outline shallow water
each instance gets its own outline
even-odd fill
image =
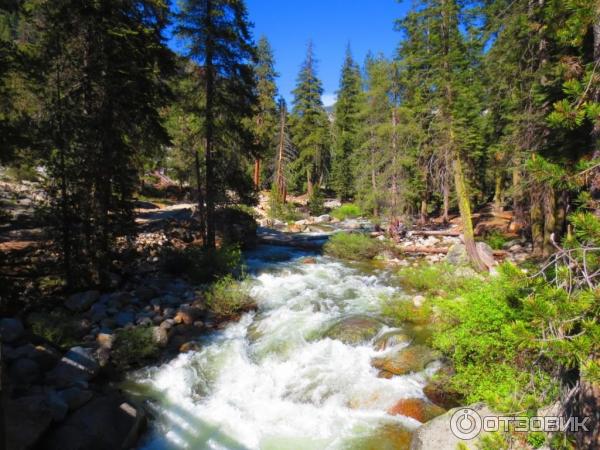
[[[281,247],[265,247],[247,256],[253,295],[259,306],[258,312],[247,314],[239,321],[205,338],[201,351],[182,354],[162,366],[148,368],[132,374],[128,384],[130,392],[144,399],[156,417],[141,449],[331,449],[404,448],[406,435],[420,425],[418,421],[404,416],[390,416],[385,412],[401,398],[423,397],[422,389],[436,365],[423,372],[387,379],[377,378],[377,370],[371,367],[369,359],[380,354],[368,344],[353,346],[322,336],[332,323],[348,315],[361,314],[377,316],[382,298],[397,293],[399,288],[382,273],[364,270],[315,254],[316,263],[306,265],[302,259],[308,253]],[[390,429],[403,435],[395,444],[389,440],[380,444],[372,439],[389,433]]]

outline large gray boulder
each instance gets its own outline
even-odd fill
[[[95,290],[85,291],[86,292],[77,293],[72,295],[67,299],[65,303],[65,307],[70,310],[76,312],[83,312],[89,310],[94,303],[99,300],[100,296],[99,292]]]
[[[454,265],[469,265],[469,259],[465,245],[461,243],[457,243],[450,247],[445,259],[447,263]]]
[[[92,349],[81,347],[72,347],[51,371],[46,374],[46,381],[58,387],[69,387],[81,381],[87,382],[96,376],[100,368],[99,364]]]
[[[68,416],[62,424],[47,435],[44,440],[44,448],[48,450],[89,450],[122,449],[132,448],[145,424],[145,417],[141,409],[136,408],[130,404],[119,394],[114,393],[109,395],[95,398]]]
[[[24,332],[24,328],[20,320],[13,318],[4,318],[0,320],[0,340],[5,343],[11,343],[16,341],[21,338]]]
[[[452,417],[456,413],[460,415],[462,414],[461,410],[469,409],[473,411],[482,419],[489,416],[497,416],[484,403],[478,403],[465,407],[454,408],[430,421],[417,429],[412,438],[410,450],[456,450],[460,443],[470,449],[476,449],[479,439],[483,432],[480,433],[472,439],[468,440],[461,439],[454,434],[451,428]],[[465,422],[467,425],[473,422]]]
[[[24,450],[33,448],[50,425],[52,421],[52,416],[50,407],[46,403],[46,399],[44,395],[33,395],[14,399],[6,400],[1,409],[4,415],[6,439],[6,448],[13,450]]]

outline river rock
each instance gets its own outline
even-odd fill
[[[469,259],[465,245],[461,243],[458,243],[451,246],[445,258],[446,262],[453,265],[469,265]]]
[[[373,346],[376,350],[381,351],[397,345],[405,344],[409,344],[412,340],[412,338],[399,329],[393,329],[383,333],[375,339]]]
[[[72,411],[78,409],[92,399],[93,395],[91,391],[74,386],[57,392],[57,394],[63,401],[67,405],[69,410]]]
[[[466,444],[470,448],[478,448],[478,444],[481,435],[471,440],[465,441],[454,435],[450,428],[451,418],[455,412],[459,411],[463,407],[450,410],[444,414],[437,417],[417,429],[412,438],[410,450],[455,450]],[[481,418],[496,415],[491,411],[482,403],[471,405],[467,408],[474,410]]]
[[[9,367],[8,373],[14,383],[28,385],[36,381],[40,376],[40,368],[38,364],[31,359],[26,358],[22,358],[13,362]]]
[[[491,268],[497,265],[493,253],[493,249],[485,242],[477,242],[476,247],[478,251],[480,257],[488,268]]]
[[[403,375],[412,372],[418,372],[424,370],[427,364],[435,360],[436,356],[434,352],[427,347],[420,345],[415,345],[393,351],[383,356],[373,358],[371,361],[372,366],[382,371],[396,375]]]
[[[105,304],[100,303],[96,303],[91,306],[90,311],[90,317],[93,322],[97,322],[98,323],[102,321],[107,315],[107,308]]]
[[[5,420],[6,448],[13,450],[24,450],[33,448],[39,441],[52,422],[52,418],[50,410],[45,401],[45,395],[32,395],[30,396],[6,400],[3,405]]]
[[[412,433],[402,425],[397,423],[387,423],[374,430],[366,436],[353,439],[346,448],[377,450],[397,450],[408,449],[412,438]]]
[[[323,223],[327,223],[331,221],[331,216],[328,214],[324,214],[314,218],[313,223],[318,224]]]
[[[50,390],[45,400],[46,404],[48,407],[50,414],[55,422],[59,422],[64,420],[69,410],[69,406],[62,397],[58,395],[56,391]]]
[[[418,308],[419,308],[422,306],[426,299],[424,296],[420,295],[417,295],[413,297],[412,301],[414,306]]]
[[[46,374],[47,382],[58,387],[66,387],[71,386],[80,381],[88,381],[94,378],[99,371],[100,367],[92,349],[81,347],[73,347],[67,353],[52,370]]]
[[[406,399],[401,399],[388,409],[388,414],[393,415],[400,415],[412,418],[420,422],[424,423],[444,413],[444,409],[431,403],[427,402],[422,399],[416,398],[404,398]]]
[[[370,341],[376,335],[383,325],[379,320],[365,315],[357,315],[344,318],[330,327],[324,334],[325,337],[342,341],[346,344],[356,345]]]
[[[115,316],[116,324],[119,327],[125,327],[128,325],[130,325],[134,324],[136,318],[135,313],[128,311],[121,311]]]
[[[134,445],[145,423],[145,417],[142,411],[127,403],[121,395],[115,393],[93,399],[72,414],[58,427],[51,432],[44,440],[44,448],[50,450],[114,449],[122,449],[129,448]]]
[[[16,341],[21,338],[24,333],[24,328],[22,323],[19,319],[13,318],[4,318],[0,320],[0,337],[4,343],[11,343]]]
[[[105,348],[110,349],[113,347],[116,337],[115,334],[106,332],[100,332],[96,337],[96,341],[101,348]]]
[[[168,329],[164,327],[160,326],[155,326],[152,330],[152,338],[154,343],[160,347],[164,347],[167,345],[168,341]]]
[[[71,295],[65,303],[65,307],[70,310],[76,312],[83,312],[88,310],[100,297],[100,293],[96,290],[87,291]]]

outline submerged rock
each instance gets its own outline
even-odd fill
[[[412,432],[408,430],[399,424],[393,424],[389,423],[382,426],[377,429],[370,436],[354,439],[343,448],[357,449],[380,450],[401,450],[409,448],[412,437]]]
[[[339,340],[346,344],[356,345],[368,342],[374,337],[382,327],[383,323],[376,319],[365,315],[357,315],[344,318],[332,326],[324,333],[324,337]]]
[[[420,345],[414,345],[399,350],[393,351],[386,355],[380,357],[376,357],[371,360],[371,365],[379,370],[396,375],[403,375],[412,372],[418,372],[424,370],[427,364],[436,359],[436,355],[430,348]]]
[[[393,329],[383,333],[375,339],[373,346],[375,350],[385,350],[394,346],[403,344],[407,344],[411,342],[412,338],[406,334],[403,330],[397,329]]]
[[[386,412],[391,415],[400,415],[412,418],[420,422],[424,423],[444,413],[444,409],[431,403],[427,402],[422,399],[416,398],[407,398],[400,400]]]

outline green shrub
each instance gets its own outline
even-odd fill
[[[209,309],[217,316],[222,319],[233,318],[237,316],[241,313],[251,309],[256,305],[250,295],[246,283],[235,279],[229,275],[222,278],[213,285],[206,294],[206,303]]]
[[[65,348],[74,346],[80,343],[81,331],[75,318],[65,310],[60,309],[42,313],[33,313],[27,319],[33,333],[56,345],[56,346]]]
[[[300,219],[301,217],[293,204],[289,203],[284,203],[279,197],[275,186],[271,189],[271,194],[269,198],[269,207],[268,214],[269,218],[281,220],[285,222],[293,222]]]
[[[7,168],[6,173],[8,177],[17,181],[18,182],[25,181],[29,181],[34,182],[39,181],[40,177],[35,168],[29,165],[20,165]]]
[[[116,367],[122,370],[144,366],[149,359],[156,357],[159,353],[158,347],[154,341],[152,327],[139,326],[137,327],[121,329],[116,332],[115,340],[111,354],[111,358]]]
[[[543,446],[546,440],[546,435],[542,432],[532,432],[528,434],[527,439],[527,443],[533,447],[535,449],[539,448]]]
[[[506,244],[507,240],[503,233],[498,230],[492,230],[486,234],[484,240],[492,249],[497,250],[501,250],[505,244]]]
[[[382,314],[397,323],[407,322],[419,325],[426,324],[430,322],[432,314],[431,305],[427,302],[420,307],[415,306],[412,301],[402,298],[390,297],[392,298],[384,298],[382,306]]]
[[[348,203],[342,205],[331,212],[331,216],[332,216],[339,220],[344,220],[348,218],[354,218],[359,217],[363,214],[360,208],[357,204],[352,203]]]
[[[221,248],[208,250],[200,247],[188,247],[182,250],[166,249],[161,256],[163,269],[170,274],[178,276],[185,275],[192,281],[196,283],[204,283],[212,281],[222,276],[240,269],[241,261],[241,252],[238,246],[222,246]]]
[[[371,259],[377,255],[382,248],[380,243],[366,235],[358,233],[336,233],[330,237],[323,250],[328,254],[339,258],[353,260],[364,260]]]
[[[463,289],[468,285],[476,281],[478,278],[475,274],[452,265],[444,263],[432,264],[425,263],[416,267],[409,267],[401,269],[398,273],[399,278],[402,285],[405,289],[426,295],[445,294],[449,294],[456,293],[459,289]]]
[[[324,197],[320,189],[314,189],[312,196],[308,200],[308,207],[310,215],[317,216],[321,215],[325,212],[324,203]]]

